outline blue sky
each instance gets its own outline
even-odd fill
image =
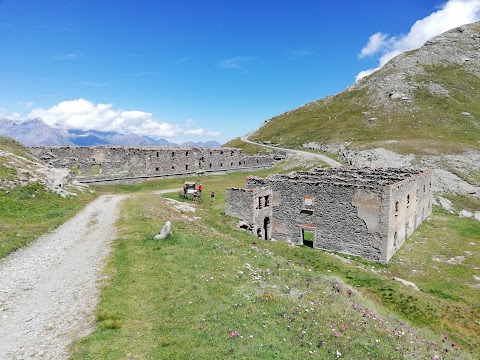
[[[368,0],[320,1],[306,0],[286,1],[238,0],[186,1],[118,0],[0,0],[0,116],[18,119],[37,117],[56,127],[121,131],[166,138],[172,141],[199,140],[215,140],[223,142],[258,128],[265,120],[314,100],[337,93],[349,86],[362,71],[376,68],[391,55],[422,44],[430,36],[458,25],[480,20],[480,0],[406,0],[400,1]]]

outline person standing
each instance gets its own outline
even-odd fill
[[[211,191],[211,201],[214,201],[215,193],[213,189]]]

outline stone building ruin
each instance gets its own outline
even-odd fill
[[[52,166],[59,168],[69,168],[76,173],[78,181],[86,183],[103,182],[125,182],[157,177],[190,175],[202,173],[249,170],[273,166],[274,159],[268,156],[248,155],[243,154],[241,149],[230,148],[148,146],[129,147],[125,146],[91,146],[87,147],[61,146],[50,147],[42,146],[29,147],[34,155]]]
[[[431,214],[433,194],[432,187],[432,170],[404,169],[381,169],[340,167],[306,172],[302,171],[287,175],[272,175],[266,178],[247,177],[245,189],[227,188],[225,213],[241,220],[242,227],[266,240],[273,239],[288,241],[298,245],[302,244],[313,247],[362,257],[368,260],[386,264],[392,256],[425,218]]]

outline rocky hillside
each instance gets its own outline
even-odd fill
[[[76,195],[71,191],[81,190],[85,187],[75,181],[73,172],[68,169],[59,169],[48,167],[39,160],[33,157],[28,148],[25,147],[14,139],[0,136],[0,191],[10,191],[22,186],[25,186],[34,183],[39,183],[47,190],[55,192],[64,197]]]
[[[261,127],[250,135],[251,139],[261,143],[277,144],[286,147],[302,147],[334,153],[347,164],[358,166],[414,166],[431,167],[435,169],[436,189],[437,193],[456,193],[480,198],[480,23],[474,23],[456,28],[431,39],[420,48],[397,56],[376,72],[354,84],[339,94],[315,101],[266,121]],[[237,139],[225,144],[239,146]]]
[[[250,138],[295,147],[311,142],[327,145],[346,146],[352,149],[359,149],[383,147],[404,154],[431,155],[461,153],[470,150],[479,151],[480,144],[480,23],[474,23],[456,28],[431,39],[420,48],[400,55],[393,59],[381,69],[351,86],[339,94],[315,101],[266,121]]]

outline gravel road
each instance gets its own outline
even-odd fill
[[[313,161],[321,161],[327,164],[331,167],[335,167],[344,166],[340,163],[322,154],[309,152],[306,151],[290,149],[273,146],[255,142],[249,139],[248,136],[244,136],[240,139],[245,142],[269,148],[275,150],[281,150],[298,157],[302,159]]]
[[[111,242],[116,236],[114,224],[119,214],[119,203],[127,196],[105,195],[95,200],[73,218],[51,233],[40,238],[27,248],[19,250],[0,262],[0,359],[67,359],[69,346],[76,338],[86,335],[91,331],[94,319],[93,313],[98,301],[102,267],[109,252]]]

